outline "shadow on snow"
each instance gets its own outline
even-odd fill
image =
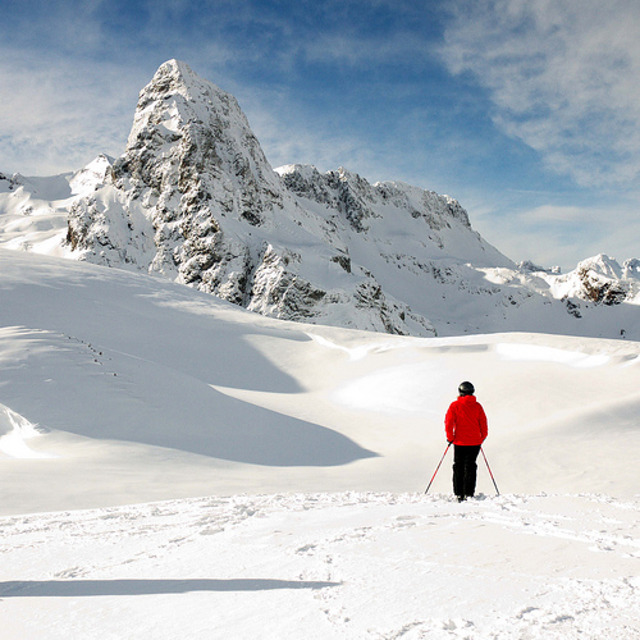
[[[54,580],[32,581],[14,581],[0,582],[0,598],[21,597],[79,597],[102,596],[123,596],[173,594],[179,594],[192,592],[265,591],[271,590],[304,589],[316,590],[331,587],[340,586],[341,583],[324,581],[294,581],[269,579],[104,579],[102,580]]]

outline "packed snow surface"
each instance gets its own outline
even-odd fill
[[[0,552],[0,627],[5,638],[392,638],[635,639],[640,637],[640,545],[639,541],[640,347],[639,342],[518,333],[442,338],[412,338],[279,321],[259,316],[200,292],[158,278],[0,248]],[[451,452],[446,457],[428,496],[423,492],[445,448],[442,419],[460,381],[471,379],[489,418],[489,438],[483,447],[502,495],[496,493],[483,458],[479,459],[478,498],[459,504],[450,498]]]
[[[156,639],[265,638],[425,638],[437,640],[513,638],[634,640],[640,634],[639,521],[637,501],[621,501],[593,496],[501,496],[470,501],[461,505],[437,495],[350,493],[214,497],[97,510],[11,517],[1,520],[0,622],[6,638],[152,638]]]

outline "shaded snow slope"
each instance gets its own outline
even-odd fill
[[[243,310],[205,294],[157,278],[70,261],[0,250],[0,399],[2,414],[0,445],[0,510],[6,513],[99,506],[217,493],[345,490],[422,491],[444,448],[443,415],[461,379],[472,379],[489,416],[490,436],[485,449],[502,492],[599,492],[626,497],[638,492],[637,460],[640,441],[639,343],[529,334],[505,334],[443,339],[419,339],[276,321]],[[450,458],[434,483],[434,492],[450,492]],[[490,495],[494,488],[481,465],[478,490]]]

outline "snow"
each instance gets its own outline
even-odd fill
[[[615,639],[630,640],[640,637],[640,505],[638,459],[640,448],[640,342],[532,333],[508,333],[438,338],[413,338],[272,320],[157,277],[0,248],[0,625],[6,638],[244,638]],[[478,498],[459,504],[451,498],[451,453],[447,455],[428,496],[423,492],[444,450],[443,415],[460,380],[471,379],[489,418],[490,435],[483,448],[502,494],[497,497],[483,459],[479,459]]]
[[[6,407],[0,404],[0,452],[12,458],[46,458],[51,456],[47,453],[35,451],[29,448],[27,441],[40,435],[36,425],[31,424],[28,420],[12,411]]]
[[[134,506],[5,518],[2,523],[3,578],[0,582],[0,617],[6,637],[25,638],[222,638],[422,638],[449,639],[532,638],[556,639],[599,638],[637,639],[640,580],[637,576],[639,519],[637,502],[623,502],[591,496],[505,496],[479,499],[461,505],[433,495],[347,492],[256,496],[211,497]]]
[[[79,198],[91,194],[104,179],[105,174],[110,167],[110,159],[102,154],[78,172],[46,177],[26,177],[16,173],[10,180],[0,174],[0,247],[60,257],[71,258],[71,249],[63,243],[66,237],[69,208]]]

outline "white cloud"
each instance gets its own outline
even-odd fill
[[[0,51],[4,63],[0,69],[0,119],[2,126],[0,145],[1,169],[10,172],[49,174],[80,168],[100,153],[119,155],[124,149],[132,120],[138,93],[146,81],[106,62],[102,63],[83,64],[74,61],[33,59],[5,49]]]
[[[572,176],[581,185],[624,185],[640,176],[640,103],[637,99],[637,85],[640,72],[640,4],[635,0],[613,0],[605,3],[598,0],[478,0],[472,3],[462,1],[446,31],[442,53],[450,70],[455,73],[471,72],[489,92],[495,106],[495,123],[510,135],[519,138],[539,152],[554,171]]]
[[[564,271],[573,269],[578,262],[588,257],[603,253],[608,254],[622,262],[626,259],[640,256],[637,240],[640,236],[640,202],[631,198],[624,201],[613,201],[607,204],[576,205],[550,204],[530,207],[522,206],[515,208],[504,202],[487,201],[485,196],[469,197],[472,225],[489,241],[515,261],[529,260],[547,267],[559,264]]]
[[[516,217],[520,223],[525,223],[529,225],[552,222],[559,224],[592,221],[594,222],[602,220],[606,212],[596,209],[587,209],[577,206],[570,206],[547,204],[519,213]]]

